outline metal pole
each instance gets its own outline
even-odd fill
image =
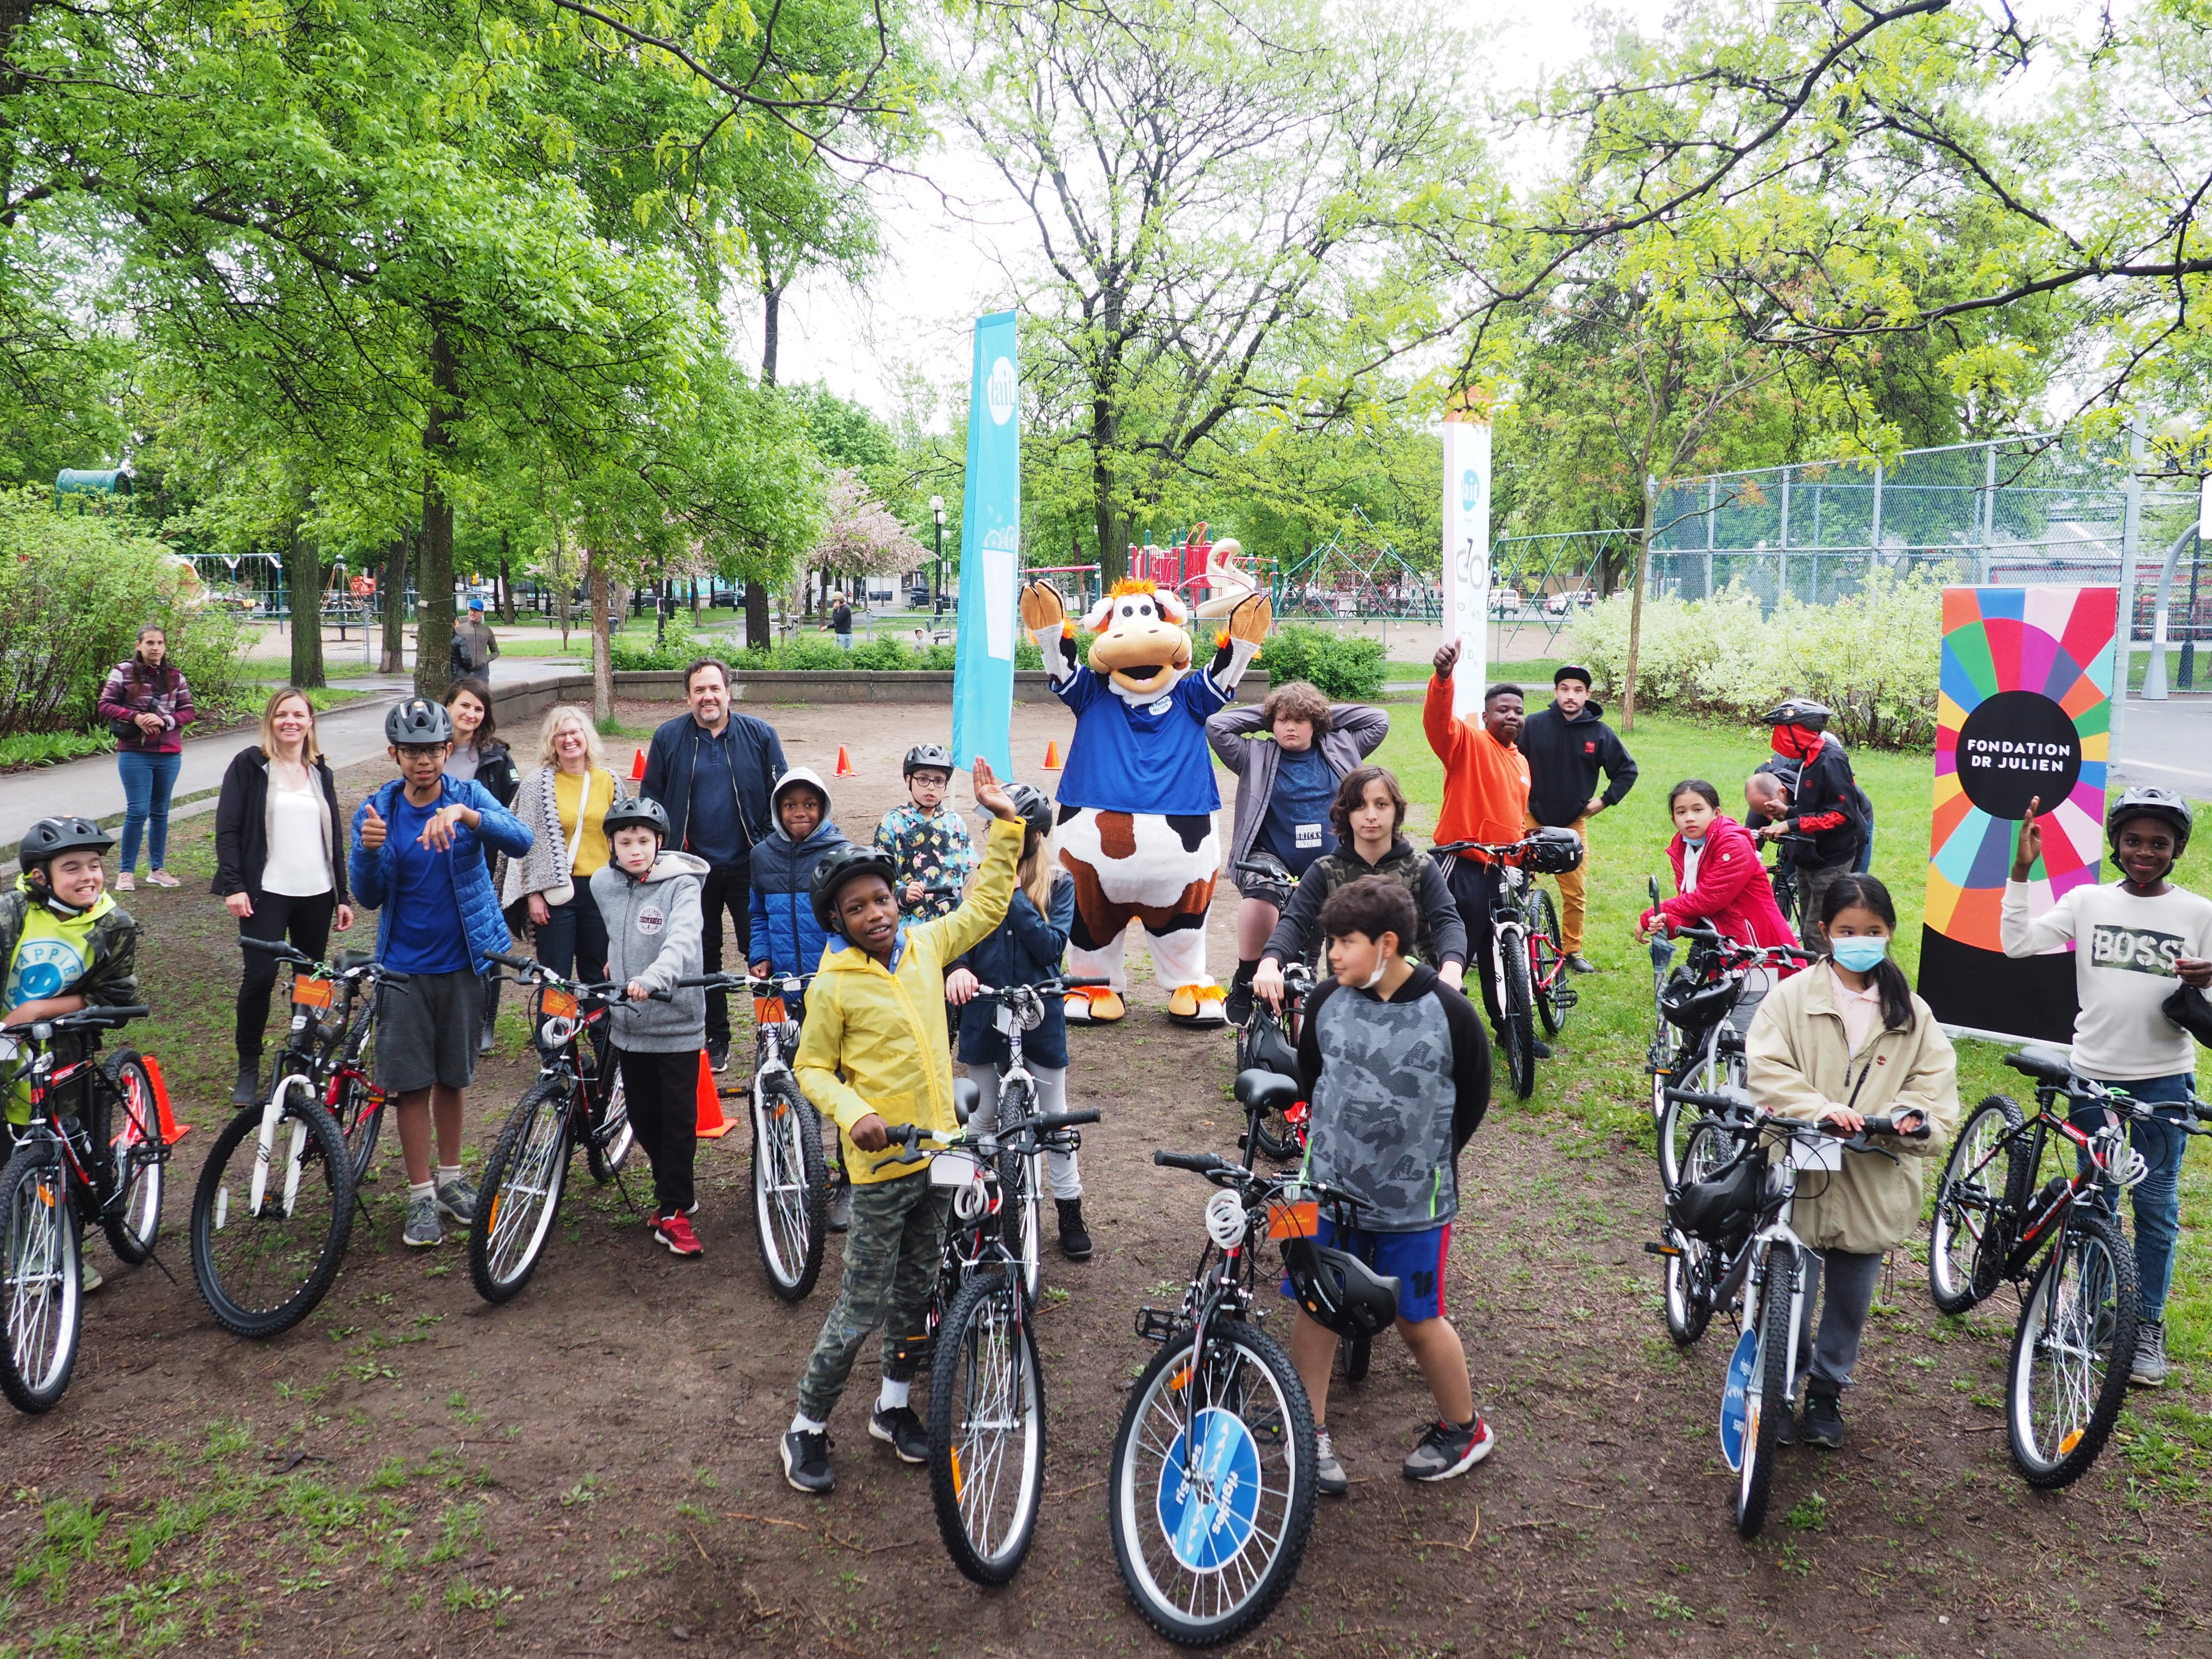
[[[2203,547],[2201,539],[2191,553],[2191,569],[2187,617],[2177,678],[2178,688],[2185,690],[2193,689],[2198,577],[2201,566]]]
[[[2154,599],[2152,652],[2144,682],[2143,697],[2148,701],[2165,701],[2168,696],[2166,654],[2169,643],[2170,598],[2173,576],[2182,549],[2198,535],[2197,524],[2192,523],[2177,539],[2164,559]]]
[[[1705,597],[1711,598],[1714,592],[1715,575],[1715,562],[1714,552],[1717,540],[1717,478],[1709,478],[1704,590]]]
[[[1869,538],[1869,549],[1874,558],[1879,559],[1882,546],[1882,517],[1884,470],[1882,464],[1877,459],[1874,471],[1871,520]]]
[[[1784,467],[1782,473],[1779,530],[1777,556],[1776,602],[1777,605],[1788,593],[1787,570],[1787,555],[1790,544],[1790,489],[1791,481],[1790,470]]]
[[[2118,603],[2115,679],[2111,704],[2110,760],[2116,764],[2121,757],[2126,712],[2130,700],[2136,605],[2142,483],[2140,474],[2147,453],[2147,436],[2140,426],[2130,427],[2129,467],[2124,488],[2121,574]]]
[[[1990,581],[1993,538],[1995,491],[1996,488],[1996,443],[1992,441],[1985,446],[1985,477],[1981,504],[1980,544],[1978,580],[1984,585]]]

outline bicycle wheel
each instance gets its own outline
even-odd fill
[[[618,1066],[610,1055],[605,1062],[613,1069],[599,1116],[598,1133],[584,1141],[587,1164],[593,1181],[601,1185],[608,1183],[626,1164],[635,1145],[635,1131],[628,1116],[625,1085]]]
[[[471,1278],[481,1297],[499,1304],[517,1296],[532,1277],[558,1210],[570,1161],[570,1085],[557,1078],[544,1078],[532,1086],[513,1109],[483,1171],[478,1202],[469,1229],[469,1258]]]
[[[1716,1255],[1713,1245],[1683,1235],[1669,1233],[1669,1240],[1680,1254],[1662,1258],[1664,1310],[1668,1334],[1679,1347],[1689,1347],[1700,1340],[1713,1312],[1711,1298]],[[1692,1182],[1707,1179],[1733,1156],[1735,1140],[1714,1125],[1701,1125],[1689,1135],[1683,1158],[1684,1178]]]
[[[928,1414],[930,1477],[933,1505],[942,1538],[955,1564],[972,1581],[988,1585],[1004,1584],[1017,1572],[1031,1543],[1040,1505],[1046,1444],[1045,1408],[1041,1370],[1026,1300],[1002,1269],[974,1273],[957,1294],[935,1334]]]
[[[1001,1195],[1005,1245],[1019,1264],[1023,1290],[1034,1304],[1041,1283],[1041,1205],[1042,1154],[1019,1154],[1006,1151],[1000,1155],[998,1168]]]
[[[758,1248],[771,1288],[782,1301],[795,1302],[808,1296],[821,1270],[827,1230],[828,1178],[823,1151],[821,1119],[811,1103],[787,1085],[779,1084],[756,1090],[753,1108],[754,1152],[752,1179]]]
[[[125,1048],[111,1055],[101,1066],[112,1105],[107,1128],[114,1182],[114,1200],[103,1211],[102,1226],[118,1258],[129,1265],[141,1264],[151,1255],[158,1238],[164,1194],[167,1149],[161,1137],[154,1086],[145,1062],[137,1052]]]
[[[2069,1486],[2094,1462],[2116,1423],[2129,1383],[2138,1327],[2138,1285],[2134,1255],[2117,1219],[2085,1201],[2070,1206],[2057,1237],[2031,1285],[2015,1334],[2008,1372],[2007,1419],[2014,1461],[2030,1486],[2048,1490]]]
[[[35,1142],[20,1148],[0,1172],[0,1289],[6,1295],[7,1341],[0,1353],[0,1389],[20,1411],[41,1414],[58,1404],[69,1382],[77,1352],[82,1313],[79,1257],[67,1176],[53,1144]]]
[[[1562,1029],[1572,997],[1560,994],[1565,989],[1563,936],[1551,895],[1542,888],[1535,888],[1528,906],[1532,986],[1536,1010],[1547,1036],[1556,1036]]]
[[[1371,1366],[1371,1340],[1365,1338],[1346,1338],[1340,1340],[1339,1349],[1342,1362],[1345,1379],[1349,1383],[1358,1383],[1364,1380]]]
[[[1294,1579],[1310,1537],[1316,1499],[1316,1433],[1309,1399],[1280,1346],[1243,1321],[1215,1323],[1194,1375],[1191,1345],[1178,1341],[1158,1352],[1130,1390],[1109,1467],[1109,1516],[1117,1567],[1137,1611],[1160,1634],[1184,1646],[1212,1646],[1237,1638],[1266,1619]]]
[[[1517,941],[1502,936],[1497,943],[1504,970],[1504,993],[1501,1010],[1499,1040],[1505,1054],[1509,1076],[1517,1097],[1527,1100],[1533,1092],[1534,1079],[1534,1027],[1525,947]]]
[[[331,1109],[337,1121],[356,1187],[367,1177],[380,1136],[386,1097],[363,1076],[351,1073],[341,1077]]]
[[[1762,1530],[1771,1497],[1775,1438],[1781,1422],[1792,1406],[1787,1390],[1794,1291],[1801,1267],[1795,1248],[1777,1243],[1768,1248],[1759,1311],[1759,1352],[1747,1390],[1745,1435],[1735,1521],[1741,1537],[1753,1538]]]
[[[287,1080],[272,1103],[243,1108],[216,1135],[194,1194],[190,1237],[192,1271],[200,1295],[218,1322],[235,1334],[259,1339],[275,1335],[301,1322],[318,1305],[338,1273],[349,1238],[356,1190],[349,1160],[337,1124],[303,1079]]]
[[[2026,1161],[2011,1136],[2024,1122],[2020,1108],[2001,1094],[1985,1097],[1965,1123],[1948,1156],[1937,1188],[1931,1231],[1929,1262],[1930,1296],[1941,1312],[1962,1315],[1995,1291],[2020,1218],[2014,1189],[2024,1183],[2014,1178]],[[2000,1208],[2012,1205],[2008,1218]]]

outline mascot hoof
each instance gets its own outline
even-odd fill
[[[1172,994],[1167,1010],[1169,1018],[1177,1024],[1196,1027],[1220,1026],[1227,1023],[1224,1010],[1225,991],[1217,985],[1180,987]]]
[[[1067,1023],[1080,1024],[1117,1023],[1126,1017],[1127,1008],[1123,999],[1110,988],[1095,988],[1070,993],[1066,996],[1064,1012]]]

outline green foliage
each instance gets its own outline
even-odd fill
[[[80,732],[19,732],[0,738],[0,772],[58,763],[89,755],[112,751],[117,746],[115,738],[104,730]]]
[[[1371,702],[1380,698],[1385,684],[1386,656],[1381,639],[1363,634],[1339,634],[1304,625],[1280,625],[1267,641],[1259,660],[1274,687],[1297,679],[1310,682],[1334,702]]]

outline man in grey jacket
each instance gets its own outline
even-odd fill
[[[1230,853],[1230,871],[1242,896],[1237,921],[1239,963],[1224,1007],[1229,1023],[1241,1025],[1252,1012],[1252,978],[1290,894],[1289,877],[1301,876],[1315,860],[1336,849],[1328,815],[1340,781],[1381,744],[1389,731],[1385,710],[1360,703],[1332,703],[1311,684],[1296,680],[1272,689],[1262,703],[1224,708],[1207,720],[1207,738],[1216,757],[1239,779]],[[1240,868],[1249,862],[1264,867],[1258,872]]]
[[[604,819],[613,858],[591,877],[591,889],[608,932],[608,978],[625,983],[628,1001],[614,1009],[612,1030],[631,1126],[652,1166],[657,1205],[648,1221],[653,1240],[683,1258],[703,1254],[688,1217],[696,1207],[694,1183],[697,1103],[705,1036],[705,996],[698,987],[678,989],[679,981],[702,974],[703,920],[699,894],[708,865],[690,853],[663,850],[669,830],[666,811],[653,799],[618,801]]]

